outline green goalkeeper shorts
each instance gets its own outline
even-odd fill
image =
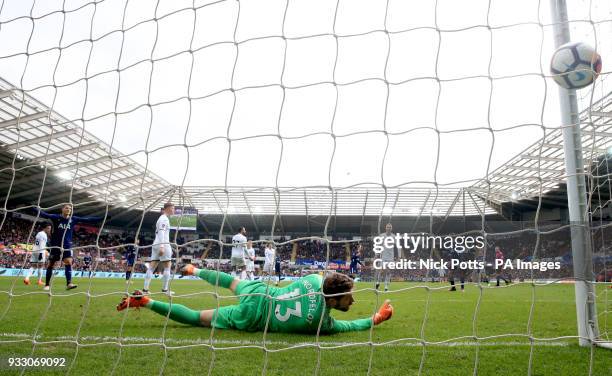
[[[268,289],[267,285],[259,281],[241,281],[236,288],[236,295],[251,294],[261,294],[259,295],[248,295],[239,297],[239,304],[221,307],[214,310],[212,324],[213,328],[224,329],[233,329],[247,331],[258,331],[264,329],[267,318],[269,300],[264,297]]]

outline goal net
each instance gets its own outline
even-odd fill
[[[0,1],[0,337],[0,368],[24,374],[37,365],[9,368],[8,359],[64,359],[64,372],[208,373],[319,374],[348,371],[358,374],[413,373],[601,374],[609,369],[609,330],[612,247],[610,179],[612,99],[609,64],[612,60],[612,5],[608,0],[489,1],[313,1],[301,0],[137,1],[133,0],[65,1]],[[269,330],[270,316],[262,319],[263,331],[247,332],[188,326],[175,322],[176,314],[156,315],[147,309],[115,311],[120,298],[140,288],[153,258],[157,219],[166,202],[174,203],[176,212],[169,220],[172,257],[171,296],[158,292],[165,277],[160,267],[151,284],[152,299],[200,310],[213,309],[239,302],[228,289],[179,273],[184,264],[231,273],[232,237],[246,227],[246,237],[253,241],[255,278],[271,289],[310,274],[344,273],[354,278],[354,303],[347,313],[331,310],[337,320],[372,317],[387,298],[396,309],[391,320],[362,331],[325,336],[322,319],[313,334],[286,334]],[[603,69],[592,86],[576,91],[560,91],[550,72],[550,60],[566,29],[572,41],[590,44],[602,57]],[[38,233],[71,204],[72,270],[57,262],[49,291],[42,290],[48,268],[35,260]],[[279,274],[264,278],[265,245],[272,244],[280,263]],[[66,291],[63,283],[70,272],[79,287]],[[298,302],[304,295],[281,296]]]

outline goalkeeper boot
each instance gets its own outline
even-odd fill
[[[151,300],[140,291],[137,290],[129,296],[123,297],[120,303],[116,306],[117,311],[121,311],[127,308],[139,308],[144,306]]]
[[[66,290],[69,290],[74,289],[78,287],[78,285],[71,283],[66,286]]]
[[[373,321],[374,325],[377,325],[391,318],[393,313],[393,307],[390,303],[390,300],[386,299],[383,304],[375,315],[374,314]]]

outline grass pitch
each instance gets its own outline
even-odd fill
[[[190,327],[170,321],[146,309],[117,312],[114,308],[126,290],[125,281],[117,279],[74,279],[79,286],[69,297],[63,288],[64,278],[55,280],[54,295],[51,299],[37,286],[24,286],[19,278],[14,285],[12,299],[7,293],[15,281],[13,277],[1,277],[0,285],[0,358],[4,363],[0,368],[1,375],[18,375],[21,371],[6,368],[6,357],[66,357],[66,368],[27,369],[25,374],[122,375],[172,375],[210,374],[217,375],[260,375],[264,369],[270,375],[340,374],[359,375],[369,372],[374,375],[412,375],[421,372],[425,375],[473,375],[475,367],[479,375],[526,375],[530,366],[533,375],[588,375],[591,357],[594,375],[612,374],[612,351],[578,347],[576,338],[562,338],[577,334],[573,284],[560,284],[532,287],[528,284],[518,284],[505,288],[484,288],[481,293],[475,285],[467,285],[465,293],[448,291],[445,284],[425,284],[393,283],[391,292],[377,296],[373,291],[355,292],[356,303],[348,313],[334,311],[335,319],[352,319],[370,316],[385,297],[391,299],[395,309],[394,318],[368,331],[320,336],[318,349],[315,336],[268,333],[265,337],[267,353],[262,349],[264,334],[216,330],[213,334],[215,351],[210,348],[211,329]],[[217,303],[211,292],[215,289],[203,281],[176,280],[171,285],[176,294],[193,294],[186,297],[175,298],[174,302],[196,309],[214,308]],[[601,331],[606,333],[611,308],[609,285],[598,285],[598,300]],[[229,290],[221,289],[220,305],[236,303]],[[526,336],[529,331],[539,340],[532,345]],[[150,291],[160,291],[160,282],[155,280]],[[130,289],[142,288],[142,280],[136,280]],[[358,283],[356,289],[371,288],[370,283]],[[33,344],[34,333],[37,340],[52,343]],[[474,333],[483,340],[473,342]],[[118,341],[130,346],[117,346]],[[153,296],[161,301],[168,298]],[[421,338],[428,342],[424,347]]]

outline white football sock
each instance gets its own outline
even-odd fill
[[[149,290],[150,283],[153,276],[153,273],[151,269],[149,267],[146,272],[144,284],[144,290]]]
[[[163,291],[168,290],[168,287],[171,275],[170,268],[169,266],[168,268],[164,268],[162,278],[163,288],[161,289],[165,290]]]

